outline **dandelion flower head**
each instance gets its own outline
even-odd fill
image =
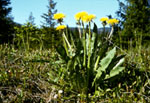
[[[75,15],[75,18],[78,22],[78,20],[83,19],[84,16],[88,15],[88,13],[84,11],[83,11],[81,12],[80,12]]]
[[[96,16],[92,14],[88,15],[87,15],[82,18],[82,21],[85,22],[91,22],[94,18],[95,20]]]
[[[58,13],[54,14],[54,17],[52,17],[56,20],[62,19],[66,17],[65,16],[63,13]]]
[[[119,22],[119,20],[115,19],[110,19],[106,22],[111,25],[118,24]]]
[[[107,17],[103,17],[99,20],[102,22],[104,22],[108,21],[108,18]]]
[[[66,26],[64,25],[60,25],[56,27],[56,30],[62,30],[66,28]]]

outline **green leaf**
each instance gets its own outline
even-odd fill
[[[99,70],[103,71],[107,70],[106,69],[109,65],[114,57],[116,53],[116,47],[115,47],[107,53],[106,57],[105,57],[101,60],[100,64],[101,68],[100,66]]]
[[[66,61],[67,62],[69,58],[67,55],[67,54],[64,47],[61,45],[60,46],[56,48],[57,52],[61,55],[62,59]]]
[[[94,49],[94,45],[96,37],[97,34],[93,33],[92,35],[91,42],[91,51],[90,49],[92,55],[92,52],[93,54],[95,47]]]
[[[96,80],[100,78],[103,72],[105,72],[111,62],[114,57],[116,53],[116,47],[113,48],[113,49],[106,53],[107,54],[100,62],[100,66],[96,71],[97,73],[92,84],[92,86],[93,86]]]
[[[75,43],[75,41],[72,35],[72,33],[70,33],[71,41],[71,46],[72,44],[73,48],[76,48]]]
[[[98,31],[97,26],[94,22],[93,32],[97,34],[98,34]]]
[[[101,77],[102,73],[103,72],[99,70],[98,72],[97,70],[97,73],[92,83],[92,85],[93,87],[97,79]]]
[[[112,70],[111,70],[109,75],[105,77],[107,78],[104,79],[108,79],[117,75],[126,68],[124,67],[120,67],[120,64],[121,66],[124,61],[124,58],[122,58],[115,66],[115,68],[114,66]]]
[[[123,58],[125,57],[125,55],[121,55],[117,57],[115,56],[109,66],[107,70],[106,69],[106,74],[109,74],[110,72],[115,66],[118,62],[119,61]]]
[[[124,67],[117,67],[117,68],[111,71],[110,74],[109,78],[110,78],[117,75],[126,68]]]

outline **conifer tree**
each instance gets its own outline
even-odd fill
[[[125,0],[125,3],[124,3],[119,0],[118,0],[120,5],[120,8],[118,12],[117,10],[117,15],[121,18],[123,30],[124,30],[124,34],[132,36],[131,35],[136,31],[138,31],[144,33],[150,32],[149,28],[150,26],[150,7],[148,3],[148,0]]]
[[[12,9],[10,6],[9,8],[10,0],[0,0],[0,18],[4,18],[8,16]]]
[[[9,1],[11,0],[0,0],[0,43],[11,41],[9,40],[12,39],[13,27],[14,22],[12,21],[12,17],[10,15],[12,8],[10,7],[9,6],[11,2]]]
[[[35,25],[34,20],[35,20],[35,16],[34,18],[32,11],[30,14],[27,22],[28,22],[33,25]]]
[[[44,26],[49,27],[54,27],[56,24],[53,18],[53,16],[57,11],[55,8],[55,7],[57,3],[52,0],[48,0],[48,4],[49,3],[47,7],[48,8],[48,12],[43,14],[42,17],[43,19],[44,17],[45,21]]]

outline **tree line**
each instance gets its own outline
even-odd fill
[[[116,13],[120,21],[119,25],[117,25],[117,30],[121,31],[122,35],[128,38],[134,38],[134,34],[135,36],[138,31],[144,35],[149,35],[145,38],[148,38],[150,35],[150,4],[149,0],[124,0],[124,2],[120,1],[122,0],[117,0],[119,4],[119,9]],[[15,35],[15,31],[14,27],[21,27],[22,25],[13,21],[13,17],[10,15],[13,8],[11,6],[10,8],[11,0],[0,0],[0,43],[11,43],[16,34]],[[38,29],[40,29],[44,30],[47,34],[51,35],[52,31],[51,30],[55,31],[54,27],[58,23],[54,21],[53,16],[57,11],[56,7],[57,3],[53,0],[48,0],[48,4],[47,7],[48,11],[45,13],[43,13],[41,17],[44,19],[42,23],[42,27]],[[35,25],[34,20],[34,19],[32,12],[29,17],[28,21],[30,24]]]

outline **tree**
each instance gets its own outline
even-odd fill
[[[35,20],[35,16],[34,18],[32,11],[30,14],[27,22],[28,22],[33,25],[35,25],[34,20]]]
[[[13,22],[12,18],[9,14],[11,13],[12,8],[10,7],[9,6],[11,2],[9,1],[11,0],[0,0],[0,43],[11,41],[9,40],[12,39],[13,27],[14,22]]]
[[[10,4],[10,0],[0,0],[0,18],[4,18],[7,17],[10,12],[11,12],[12,8],[7,6]]]
[[[48,9],[48,13],[44,13],[42,16],[43,19],[44,17],[45,21],[44,25],[48,26],[49,27],[54,27],[56,24],[53,18],[53,16],[57,11],[55,8],[55,7],[57,3],[52,0],[48,0],[49,4],[47,7]]]
[[[117,15],[119,16],[121,21],[121,25],[125,34],[127,35],[127,34],[131,36],[131,35],[135,33],[135,31],[138,31],[144,33],[150,32],[149,30],[150,24],[150,8],[148,4],[148,0],[125,0],[126,4],[122,2],[119,0],[118,0],[120,7],[119,11],[117,11]]]

